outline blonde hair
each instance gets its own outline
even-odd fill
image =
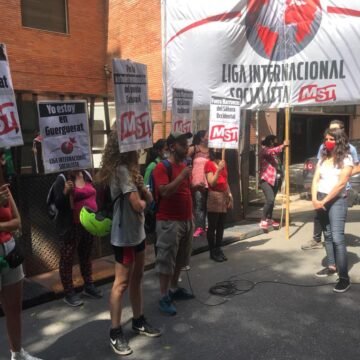
[[[96,174],[95,181],[103,185],[110,185],[111,180],[115,175],[117,180],[117,168],[121,165],[126,166],[130,173],[132,182],[136,183],[137,176],[140,174],[138,162],[138,156],[137,151],[132,151],[124,153],[120,153],[118,140],[118,136],[116,131],[112,131],[108,136],[107,143],[105,147],[101,162],[101,167],[98,173]]]

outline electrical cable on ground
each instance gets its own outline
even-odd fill
[[[253,290],[256,286],[264,284],[272,284],[289,286],[293,287],[310,288],[314,288],[327,286],[336,284],[336,282],[329,282],[321,284],[301,284],[279,281],[264,280],[257,282],[242,278],[236,278],[236,276],[232,276],[233,280],[227,280],[219,282],[209,288],[209,293],[214,296],[223,297],[224,299],[218,303],[212,304],[202,301],[195,297],[195,300],[203,305],[211,307],[221,305],[229,301],[233,297],[245,294]],[[192,286],[189,274],[188,275],[189,271],[187,271],[187,277],[191,293],[195,295]],[[360,285],[360,283],[352,282],[351,285]]]

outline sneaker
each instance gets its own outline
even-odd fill
[[[193,237],[200,237],[204,232],[204,230],[200,227],[198,227],[194,232]]]
[[[227,261],[228,259],[223,252],[222,249],[219,249],[219,255],[222,257],[223,261]]]
[[[272,226],[273,228],[277,228],[277,229],[280,227],[280,223],[272,219],[267,219],[268,226]]]
[[[180,270],[185,271],[189,271],[191,269],[190,265],[187,265],[181,268],[183,269]]]
[[[320,277],[325,277],[332,276],[337,274],[337,270],[335,269],[326,267],[316,273],[315,276]]]
[[[39,358],[35,357],[31,355],[22,348],[20,351],[21,352],[11,352],[11,360],[42,360]]]
[[[84,295],[89,297],[98,299],[102,298],[103,294],[103,292],[99,289],[92,283],[88,283],[90,284],[85,284],[83,292]]]
[[[83,302],[78,294],[75,293],[75,291],[73,291],[65,295],[64,299],[63,299],[65,303],[69,305],[69,306],[76,307],[83,305]]]
[[[159,301],[159,309],[164,313],[168,315],[176,315],[176,308],[172,303],[171,299],[168,295],[164,295]]]
[[[302,250],[308,250],[321,249],[323,248],[323,244],[321,243],[321,239],[320,241],[316,241],[312,239],[303,245],[301,247]]]
[[[219,252],[218,252],[214,249],[215,250],[210,250],[210,259],[211,259],[216,262],[221,262],[225,261],[223,257],[221,256]]]
[[[259,225],[261,229],[262,228],[264,230],[268,230],[268,226],[269,226],[267,221],[266,220],[262,220]]]
[[[194,299],[195,297],[195,296],[184,288],[180,287],[178,287],[175,291],[169,290],[169,296],[171,300],[171,301],[176,300],[187,300]]]
[[[157,337],[161,335],[161,331],[157,329],[152,327],[147,321],[143,314],[137,319],[132,318],[132,328],[135,333],[148,336],[149,337]]]
[[[123,333],[120,325],[118,328],[110,330],[110,344],[114,352],[120,355],[128,355],[132,353],[132,349],[129,346],[128,342]]]
[[[350,287],[351,286],[350,281],[349,279],[340,278],[336,285],[335,286],[333,290],[334,292],[341,293],[346,292]]]

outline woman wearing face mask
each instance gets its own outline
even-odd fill
[[[268,135],[262,142],[262,148],[259,156],[260,158],[260,184],[265,196],[265,205],[264,205],[262,218],[259,226],[266,231],[270,225],[271,227],[278,228],[280,224],[272,219],[275,199],[278,191],[281,187],[283,175],[282,164],[280,157],[280,155],[283,151],[284,147],[289,144],[285,141],[282,145],[278,145],[276,135]]]
[[[199,237],[205,232],[206,224],[206,206],[208,190],[207,183],[204,171],[204,167],[209,158],[208,137],[208,132],[205,130],[200,130],[195,135],[193,139],[193,144],[189,148],[188,157],[192,159],[192,182],[193,196],[194,216],[195,228],[194,237]]]
[[[324,147],[314,175],[312,186],[312,200],[315,210],[318,211],[318,216],[324,235],[328,266],[316,273],[316,276],[323,277],[334,275],[338,272],[339,280],[333,290],[336,292],[344,292],[348,290],[350,286],[350,279],[348,274],[347,253],[344,233],[347,211],[346,186],[353,168],[353,160],[349,153],[349,146],[347,137],[345,133],[342,129],[327,129],[324,138]]]
[[[215,261],[218,262],[226,261],[227,259],[221,248],[224,230],[224,226],[227,210],[233,207],[233,200],[228,183],[228,174],[226,164],[224,160],[222,160],[222,152],[218,149],[210,149],[209,155],[210,159],[205,163],[204,170],[208,184],[207,212],[208,220],[208,226],[207,237],[210,253],[210,258]]]

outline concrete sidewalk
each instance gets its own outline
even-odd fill
[[[360,207],[350,208],[346,230],[350,275],[353,283],[352,288],[344,294],[337,294],[332,291],[336,278],[318,279],[314,275],[325,263],[325,250],[302,251],[299,246],[311,237],[313,213],[310,202],[304,202],[292,216],[291,227],[291,239],[287,242],[283,229],[232,243],[223,249],[229,260],[220,264],[210,261],[207,252],[192,257],[191,269],[188,274],[196,296],[195,300],[176,303],[178,314],[174,317],[162,316],[157,307],[159,295],[158,280],[153,270],[146,271],[144,279],[145,313],[151,323],[162,329],[162,337],[154,339],[133,335],[131,331],[131,307],[126,299],[123,313],[124,331],[134,352],[128,359],[157,360],[175,360],[179,359],[214,360],[250,359],[259,360],[327,360],[335,359],[354,360],[359,359],[360,321],[359,310],[360,286],[354,283],[360,283],[360,254],[359,223]],[[24,347],[46,360],[106,360],[119,358],[110,348],[108,339],[109,323],[108,299],[111,284],[102,286],[105,296],[100,300],[85,299],[85,305],[79,308],[70,308],[59,299],[24,311]],[[216,296],[208,294],[210,287],[223,280],[231,280],[239,290],[237,296]],[[0,360],[9,359],[6,340],[3,335],[0,339]],[[187,276],[183,272],[181,286],[189,287]],[[4,318],[0,318],[0,326],[4,326]]]

